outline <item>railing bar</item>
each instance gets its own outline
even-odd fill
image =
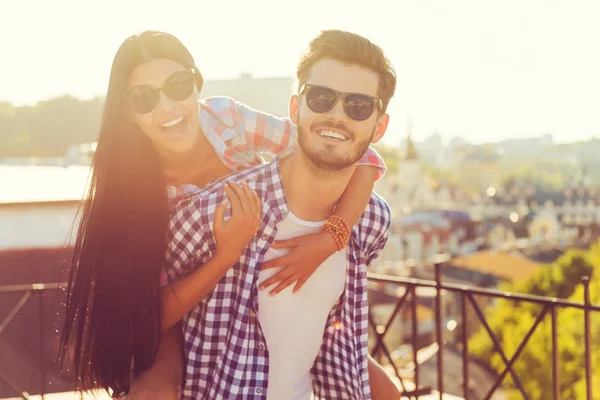
[[[591,311],[600,311],[600,305],[591,304],[587,305],[583,303],[575,302],[562,299],[523,294],[519,294],[503,292],[496,290],[449,283],[443,283],[440,289],[455,292],[461,292],[465,291],[469,293],[485,296],[537,303],[542,304],[554,304],[563,307],[582,309],[587,309]],[[369,273],[368,280],[375,282],[394,283],[407,286],[428,287],[437,288],[435,281],[430,280],[407,278],[378,274]],[[63,289],[67,287],[67,282],[61,282],[59,283],[41,283],[25,285],[10,285],[0,286],[0,293],[7,292],[18,292],[30,290],[35,291],[42,290],[40,291]]]
[[[419,388],[419,373],[418,350],[418,336],[417,313],[417,299],[416,290],[415,286],[410,288],[411,293],[411,297],[412,321],[411,325],[412,335],[412,348],[413,352],[414,374],[414,379],[415,389],[418,390]],[[419,394],[417,394],[416,398],[419,399]]]
[[[62,282],[60,283],[38,283],[22,285],[0,285],[0,293],[14,292],[33,291],[35,292],[40,291],[49,291],[54,290],[63,289],[67,287],[67,282]]]
[[[384,353],[391,363],[395,373],[399,380],[403,391],[407,391],[405,386],[401,375],[393,359],[386,346],[384,345],[382,348]]]
[[[509,293],[496,290],[448,283],[444,283],[439,287],[443,290],[454,292],[465,292],[478,295],[517,301],[522,301],[544,305],[549,304],[554,304],[563,307],[582,309],[587,309],[591,311],[600,311],[600,305],[587,304],[560,299],[524,294]],[[426,287],[437,288],[436,281],[409,278],[405,278],[369,273],[367,278],[374,282],[379,282],[394,283],[404,285],[411,287]]]
[[[552,359],[553,361],[552,365],[553,381],[553,400],[560,400],[559,370],[558,359],[558,345],[557,322],[557,307],[552,306],[551,313],[551,319],[552,341]]]
[[[584,330],[585,352],[585,364],[586,386],[587,400],[592,400],[592,371],[591,348],[591,336],[590,313],[590,309],[586,308],[584,311]],[[590,305],[590,277],[584,277],[582,281],[584,288],[584,301],[586,306]]]
[[[481,310],[475,300],[472,293],[468,293],[467,295],[471,303],[471,304],[483,326],[486,330],[489,336],[493,343],[496,350],[503,360],[506,366],[509,362],[507,358],[499,344],[497,339],[488,324]],[[510,369],[511,375],[524,398],[528,400],[528,396],[526,394],[522,384],[519,379],[517,375],[511,367]]]
[[[407,290],[401,298],[397,302],[394,310],[391,315],[384,328],[384,330],[380,335],[377,331],[377,341],[372,353],[372,354],[376,354],[376,353],[383,342],[383,340],[397,313],[403,308],[405,301],[408,297],[409,291]],[[374,328],[376,332],[376,325],[375,325]]]
[[[44,324],[43,311],[42,313],[43,305],[42,292],[37,292],[38,304],[38,316],[39,324],[40,346],[40,374],[41,384],[40,388],[41,392],[41,400],[44,400],[45,394],[46,384],[45,386],[46,377],[44,364],[45,364],[45,353],[44,329],[43,331]]]
[[[369,323],[372,327],[376,338],[376,345],[371,352],[371,356],[376,356],[379,346],[380,346],[381,336],[377,331],[377,325],[373,319],[373,318],[370,311],[369,314]]]
[[[437,364],[437,374],[439,398],[441,400],[444,392],[444,379],[443,356],[443,350],[444,344],[443,340],[442,317],[441,288],[441,272],[442,264],[435,264],[435,276],[437,285],[435,302],[436,306],[435,319],[436,317],[436,338],[438,346],[438,352],[436,356]]]
[[[468,343],[468,321],[467,304],[466,293],[462,292],[461,297],[462,330],[463,362],[463,394],[464,400],[469,400],[470,396],[469,373],[469,366]]]
[[[19,395],[20,398],[25,400],[29,400],[29,399],[28,395],[24,392],[18,389],[18,387],[7,377],[0,371],[0,381],[4,381],[15,393]]]
[[[26,303],[31,296],[31,292],[27,291],[21,298],[2,322],[0,325],[0,334],[12,320],[21,309]]]
[[[403,389],[403,391],[406,391],[406,389],[403,381],[393,359],[392,358],[385,344],[382,344],[381,348],[384,353],[384,355],[388,358],[394,369],[396,375],[400,381],[400,383]],[[374,329],[375,334],[379,337],[380,336],[376,329],[376,325],[370,312],[368,317],[370,322]],[[371,352],[371,356],[376,356],[376,354],[374,350]]]
[[[542,310],[540,314],[533,325],[527,333],[506,367],[497,380],[486,396],[484,400],[489,400],[494,393],[502,382],[510,368],[512,371],[512,367],[524,349],[530,339],[545,316],[548,310],[549,306],[545,306]],[[524,397],[526,395],[523,393]]]

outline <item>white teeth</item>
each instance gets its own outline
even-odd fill
[[[175,119],[171,121],[161,125],[161,126],[166,128],[171,127],[181,122],[185,118],[181,117],[176,119]]]
[[[337,132],[331,131],[322,131],[318,133],[323,137],[327,137],[336,139],[344,141],[348,139],[343,135]]]

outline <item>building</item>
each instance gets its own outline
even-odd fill
[[[242,74],[239,78],[235,79],[221,80],[213,80],[205,81],[204,86],[201,92],[201,97],[225,96],[230,97],[252,108],[272,114],[279,117],[289,117],[288,107],[291,95],[297,92],[294,79],[290,77],[266,78],[255,78],[248,74]]]
[[[378,181],[375,186],[375,191],[384,197],[390,206],[394,218],[400,218],[413,212],[433,210],[462,210],[467,208],[469,200],[462,190],[457,186],[449,182],[439,181],[430,176],[424,171],[422,163],[416,150],[410,131],[406,140],[406,149],[400,160],[396,174],[388,174]]]
[[[399,274],[400,262],[411,259],[418,266],[424,266],[440,253],[446,253],[454,256],[471,254],[478,250],[484,243],[485,239],[486,225],[480,221],[472,219],[468,213],[451,210],[430,211],[416,212],[403,217],[395,218],[392,224],[392,229],[389,239],[376,264],[372,269],[382,273]]]
[[[489,187],[497,187],[501,184],[503,173],[499,155],[495,150],[489,147],[481,146],[467,146],[456,150],[453,165],[456,171],[460,171],[460,178],[462,186],[470,192],[479,193],[483,192]]]
[[[596,226],[600,225],[600,188],[586,186],[581,182],[577,182],[571,186],[560,189],[549,188],[534,182],[521,182],[512,180],[497,188],[491,186],[476,204],[470,207],[470,212],[490,221],[508,219],[514,224],[520,224],[525,227],[528,236],[533,243],[552,241],[565,244],[577,237],[585,234],[584,230],[594,230]]]

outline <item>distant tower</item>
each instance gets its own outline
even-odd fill
[[[587,187],[591,187],[592,185],[592,180],[589,174],[588,173],[588,168],[586,164],[583,164],[581,168],[581,176],[582,174],[581,181],[583,186]]]
[[[406,149],[399,167],[399,177],[404,181],[413,184],[417,182],[421,179],[421,164],[412,139],[412,118],[409,118],[407,130],[408,134],[406,142]]]

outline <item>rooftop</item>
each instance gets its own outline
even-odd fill
[[[494,251],[488,250],[475,253],[471,255],[458,257],[451,260],[451,265],[455,267],[490,274],[505,280],[512,281],[517,281],[525,279],[531,276],[541,265],[528,258],[520,255],[502,251]]]

